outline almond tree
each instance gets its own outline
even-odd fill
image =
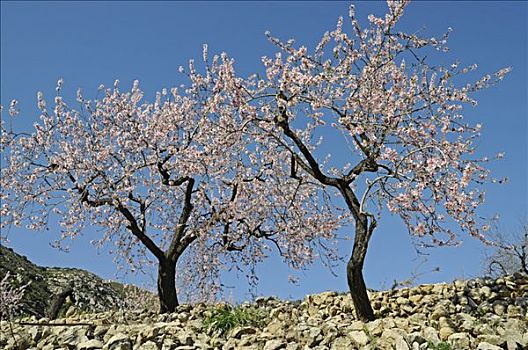
[[[54,105],[49,109],[42,94],[38,92],[38,107],[42,114],[31,132],[15,132],[6,120],[2,121],[1,149],[4,162],[1,175],[2,227],[26,225],[29,229],[41,230],[47,227],[51,217],[59,217],[63,238],[74,238],[79,234],[97,229],[100,235],[93,243],[113,242],[117,258],[140,268],[152,256],[158,265],[158,290],[161,313],[172,312],[178,304],[175,275],[178,262],[186,252],[185,265],[178,267],[204,292],[213,297],[219,290],[219,269],[224,266],[256,263],[264,258],[270,248],[275,247],[291,266],[300,267],[315,258],[320,242],[331,238],[340,221],[329,206],[318,200],[321,187],[303,178],[289,179],[288,154],[278,149],[267,149],[256,146],[254,140],[245,132],[244,115],[235,116],[232,109],[239,104],[237,95],[228,93],[238,81],[233,74],[233,61],[223,55],[207,62],[207,50],[204,46],[204,57],[207,67],[205,75],[198,75],[191,60],[187,73],[192,84],[181,94],[176,88],[159,92],[153,102],[146,102],[136,80],[130,92],[121,92],[117,80],[112,90],[101,86],[97,100],[87,100],[77,91],[78,110],[69,107],[61,95],[63,81],[59,80]],[[8,110],[12,118],[19,114],[14,100]]]
[[[461,112],[463,106],[477,104],[469,95],[502,79],[509,69],[502,69],[492,76],[487,75],[477,82],[459,86],[464,74],[474,70],[477,66],[461,67],[459,61],[447,66],[429,64],[426,58],[438,56],[447,51],[447,33],[438,39],[398,31],[396,27],[407,1],[388,1],[388,12],[382,19],[370,14],[368,27],[362,29],[355,16],[354,7],[350,7],[350,33],[344,29],[343,18],[339,19],[335,30],[326,33],[313,52],[302,46],[296,47],[293,40],[283,42],[268,35],[269,39],[281,49],[274,58],[264,57],[265,75],[251,77],[238,88],[245,99],[246,110],[253,107],[255,132],[260,133],[270,147],[285,150],[291,155],[292,176],[308,176],[326,188],[334,190],[355,224],[353,248],[347,266],[347,280],[357,317],[362,320],[374,320],[363,276],[363,267],[369,243],[384,207],[401,218],[411,234],[421,238],[424,245],[443,245],[457,243],[460,237],[457,231],[485,240],[482,231],[488,227],[475,213],[485,198],[481,185],[488,179],[488,172],[482,165],[488,158],[479,159],[474,154],[474,141],[480,136],[480,124],[470,124],[464,121]],[[345,158],[347,163],[333,168],[321,149],[325,143],[316,139],[324,133],[331,136],[328,141],[340,148],[339,158]]]

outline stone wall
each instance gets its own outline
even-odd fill
[[[519,274],[497,279],[479,279],[432,285],[423,285],[411,288],[381,292],[372,292],[370,296],[378,319],[367,324],[354,319],[352,301],[348,295],[329,292],[309,296],[298,302],[282,301],[272,298],[258,298],[252,306],[261,309],[266,316],[262,326],[247,326],[235,328],[225,336],[220,336],[204,326],[204,318],[211,314],[212,306],[201,304],[180,306],[177,313],[158,315],[154,311],[85,313],[75,309],[69,310],[67,318],[51,321],[56,324],[63,323],[87,323],[79,326],[50,326],[48,319],[26,318],[10,324],[2,320],[0,345],[2,349],[28,348],[37,349],[93,349],[126,350],[138,349],[153,350],[233,349],[248,350],[302,350],[395,349],[399,350],[416,349],[470,349],[491,350],[528,348],[528,276]],[[20,322],[33,322],[40,325],[21,325]],[[16,338],[16,344],[11,332],[11,328]]]

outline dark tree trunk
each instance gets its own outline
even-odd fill
[[[347,265],[347,280],[352,300],[354,305],[356,316],[359,320],[366,322],[373,321],[375,318],[368,295],[362,272],[363,267],[362,264],[355,264],[351,258]]]
[[[168,258],[167,261],[159,262],[158,273],[158,280],[157,284],[158,288],[158,294],[160,305],[160,314],[169,313],[173,313],[178,305],[179,305],[177,297],[176,286],[176,278],[175,273],[176,265],[176,261],[172,262]]]
[[[363,270],[364,262],[370,238],[371,232],[368,225],[368,218],[364,215],[362,213],[358,220],[356,220],[356,224],[354,244],[351,256],[347,266],[347,280],[355,310],[357,319],[364,321],[372,321],[375,319],[373,310],[371,306],[363,276]],[[374,226],[370,228],[373,230]]]
[[[52,300],[49,308],[47,312],[47,315],[49,319],[53,320],[57,318],[60,310],[64,304],[68,296],[74,303],[73,291],[73,287],[68,287],[68,288],[61,292],[55,295]]]
[[[371,216],[369,225],[369,216],[361,211],[360,203],[349,185],[342,183],[339,187],[347,205],[355,220],[355,232],[354,243],[351,256],[347,266],[347,280],[356,315],[359,320],[366,321],[372,321],[375,319],[373,310],[371,306],[363,276],[363,268],[369,242],[373,231],[377,224],[375,218]]]
[[[173,313],[179,304],[176,289],[176,278],[175,273],[178,260],[187,247],[196,239],[196,235],[189,235],[185,236],[187,222],[193,209],[193,205],[191,201],[194,179],[190,178],[184,178],[183,182],[187,181],[185,193],[184,207],[180,216],[175,234],[166,253],[162,252],[158,259],[159,263],[158,272],[158,294],[160,305],[160,314],[169,313]],[[162,176],[167,176],[166,171]]]

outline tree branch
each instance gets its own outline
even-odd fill
[[[338,187],[346,202],[347,206],[352,213],[356,221],[360,220],[365,214],[360,213],[360,203],[357,197],[353,191],[346,182],[342,181]]]
[[[374,172],[378,170],[379,166],[373,159],[369,158],[366,158],[362,160],[348,172],[348,174],[344,176],[343,180],[349,184],[355,180],[355,178],[363,172],[367,171],[368,172]]]
[[[276,124],[281,127],[285,135],[289,137],[293,141],[307,161],[313,176],[322,183],[328,185],[336,187],[338,186],[338,179],[327,176],[321,172],[319,165],[313,156],[310,151],[299,137],[291,129],[289,125],[287,113],[285,109],[282,109],[280,116],[276,120]],[[298,158],[298,155],[294,154],[295,158]]]
[[[183,235],[184,236],[187,226],[187,222],[193,209],[192,198],[192,193],[195,180],[192,178],[186,177],[187,185],[185,191],[184,205],[177,225],[175,234],[167,251],[167,258],[172,261],[176,261],[179,256],[196,237],[193,235],[189,235],[182,240]]]
[[[162,250],[144,233],[144,229],[141,229],[136,219],[129,209],[124,206],[119,201],[117,204],[110,198],[105,198],[93,200],[89,198],[89,190],[84,186],[80,186],[74,176],[68,173],[70,179],[73,183],[74,187],[80,195],[80,201],[87,204],[92,207],[98,207],[106,205],[113,207],[125,217],[129,224],[126,226],[134,236],[138,238],[147,248],[154,255],[161,261],[165,260],[165,256]],[[89,181],[93,181],[94,177]]]
[[[124,206],[120,203],[114,206],[127,220],[130,224],[125,227],[130,230],[133,235],[137,237],[150,252],[157,257],[160,262],[165,261],[166,258],[163,252],[145,233],[138,224],[136,219],[129,209]]]

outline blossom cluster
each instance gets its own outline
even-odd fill
[[[299,165],[310,170],[321,183],[338,188],[343,184],[354,187],[358,202],[351,211],[372,217],[380,215],[383,207],[400,216],[408,227],[410,233],[423,238],[424,244],[451,244],[459,241],[455,231],[462,231],[485,241],[482,231],[488,222],[479,219],[477,209],[484,201],[483,183],[490,180],[485,164],[489,159],[475,157],[475,142],[480,135],[480,124],[472,125],[464,120],[461,110],[468,105],[477,105],[471,94],[500,82],[511,69],[504,68],[475,82],[459,85],[464,75],[476,69],[476,65],[461,68],[459,62],[444,66],[429,63],[427,57],[433,51],[447,52],[450,29],[441,37],[433,38],[397,31],[398,23],[408,1],[388,1],[389,11],[382,19],[369,15],[369,26],[362,29],[351,6],[349,16],[351,31],[347,33],[343,18],[339,18],[336,29],[325,33],[313,52],[302,46],[296,47],[293,40],[284,42],[267,34],[269,38],[280,50],[274,57],[264,57],[265,77],[254,77],[245,82],[246,103],[256,109],[255,121],[269,140],[279,148],[289,150],[298,160]],[[351,145],[348,153],[344,146],[346,164],[324,170],[327,157],[321,150],[326,144]],[[314,141],[321,132],[331,136],[324,142]]]
[[[290,178],[289,154],[259,142],[249,125],[255,112],[251,107],[241,107],[240,79],[235,77],[232,60],[223,54],[206,63],[206,74],[198,73],[192,60],[187,72],[191,84],[181,92],[176,88],[159,92],[153,102],[146,102],[137,80],[129,91],[121,91],[118,80],[112,88],[100,88],[101,98],[93,100],[85,98],[81,91],[77,92],[78,109],[71,108],[58,93],[51,107],[39,91],[36,102],[42,114],[32,133],[17,133],[2,124],[2,145],[4,165],[0,182],[2,227],[25,225],[27,229],[40,230],[46,228],[53,217],[57,217],[62,228],[61,240],[77,237],[80,233],[94,228],[101,234],[92,241],[99,246],[110,242],[118,260],[139,269],[154,256],[168,250],[172,244],[179,244],[184,249],[190,246],[185,256],[188,266],[189,278],[199,284],[208,284],[210,288],[199,288],[216,296],[220,268],[233,265],[249,266],[263,260],[272,249],[278,249],[281,255],[292,266],[301,267],[313,260],[320,252],[333,259],[333,250],[321,249],[321,242],[332,239],[341,219],[328,203],[320,202],[318,193],[324,190],[301,177]],[[60,79],[57,92],[61,91],[63,83]]]
[[[458,61],[446,66],[428,63],[431,51],[446,52],[450,29],[440,37],[427,37],[419,33],[409,34],[396,29],[408,1],[388,1],[388,12],[384,17],[368,16],[369,25],[362,29],[351,6],[348,24],[340,17],[335,30],[325,33],[313,52],[291,40],[285,42],[266,34],[279,49],[275,56],[262,58],[265,73],[242,78],[235,72],[234,61],[225,54],[211,56],[205,44],[203,52],[205,70],[202,74],[193,59],[179,71],[187,75],[191,84],[183,88],[162,89],[149,103],[136,80],[129,91],[122,91],[118,80],[112,88],[99,87],[100,99],[90,100],[77,92],[78,109],[71,108],[59,94],[65,83],[60,79],[52,106],[39,92],[36,101],[42,115],[31,133],[16,133],[2,120],[0,149],[4,159],[0,182],[2,226],[25,225],[32,230],[46,228],[52,214],[59,217],[63,238],[74,238],[88,226],[100,229],[95,244],[114,243],[113,251],[126,262],[141,266],[156,248],[168,249],[174,242],[190,244],[180,276],[212,298],[218,293],[220,269],[251,267],[268,256],[271,249],[277,249],[288,264],[298,269],[319,258],[335,261],[336,229],[351,222],[363,223],[370,218],[370,235],[384,207],[401,218],[412,235],[422,238],[425,244],[450,244],[458,242],[457,230],[482,239],[487,224],[476,213],[484,198],[483,184],[490,180],[485,158],[477,159],[475,145],[480,135],[480,124],[466,122],[462,114],[463,107],[477,104],[472,94],[503,79],[510,69],[504,68],[473,83],[459,84],[476,66],[461,67]],[[323,151],[328,143],[341,146],[345,164],[337,165]],[[8,110],[10,117],[18,115],[17,102],[13,101]]]

